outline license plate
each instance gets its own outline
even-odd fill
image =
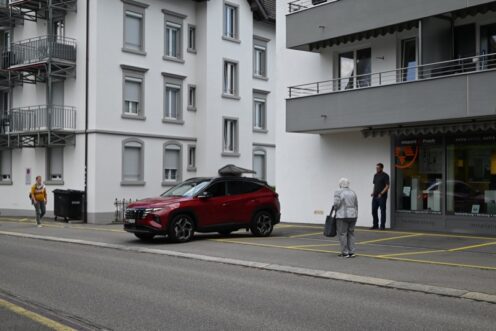
[[[133,219],[127,219],[124,221],[128,224],[135,224],[135,220]]]

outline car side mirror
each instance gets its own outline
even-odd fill
[[[206,191],[203,192],[198,195],[198,198],[203,199],[207,199],[212,197],[212,194]]]

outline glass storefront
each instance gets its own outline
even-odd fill
[[[437,214],[479,216],[496,216],[496,134],[480,134],[482,135],[409,138],[396,138],[394,153],[395,160],[396,206],[397,212],[404,213]]]

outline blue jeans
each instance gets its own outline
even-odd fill
[[[380,209],[381,213],[380,225],[382,229],[383,228],[384,228],[386,224],[386,211],[387,197],[381,196],[383,197],[373,197],[372,202],[373,227],[379,228],[379,224],[378,209]]]
[[[44,201],[38,201],[33,205],[35,206],[36,216],[36,221],[38,225],[41,224],[41,220],[45,214],[46,212],[46,206]]]

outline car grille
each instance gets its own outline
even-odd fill
[[[125,215],[126,219],[133,219],[137,220],[138,219],[142,219],[144,215],[145,210],[143,209],[127,209]]]

